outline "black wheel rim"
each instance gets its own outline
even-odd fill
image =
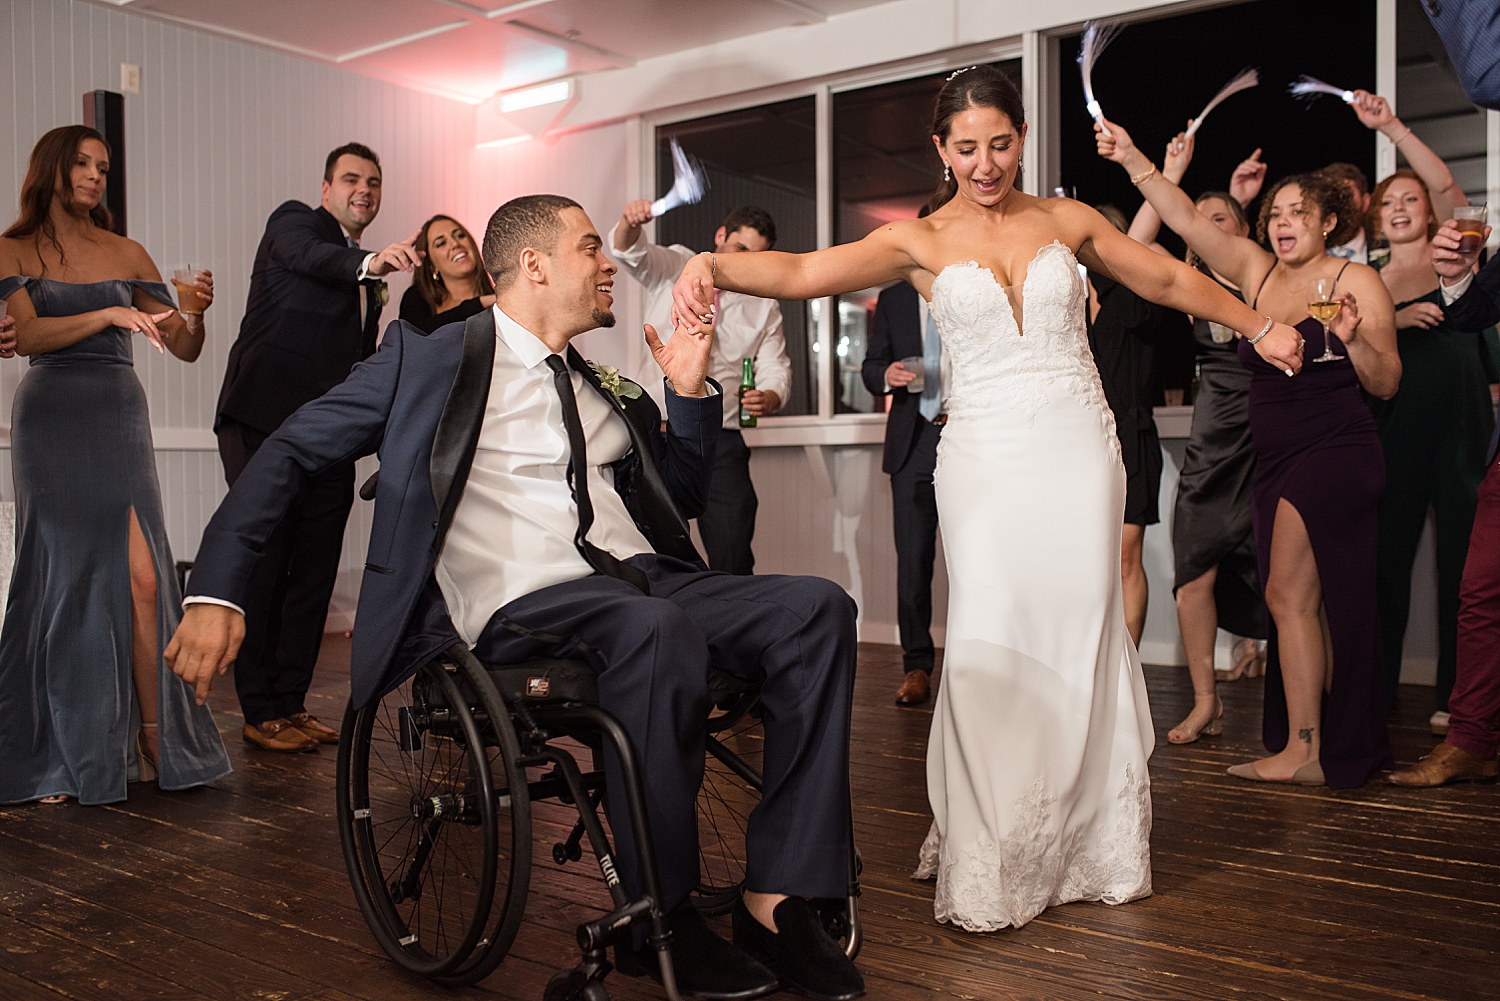
[[[488,752],[475,719],[453,679],[438,664],[428,664],[410,682],[354,714],[354,727],[346,727],[346,747],[340,749],[339,816],[349,871],[362,912],[383,949],[409,971],[433,978],[460,968],[484,937],[494,897],[499,839],[497,805]]]
[[[753,693],[748,693],[717,711],[709,722],[709,748],[702,785],[697,801],[700,877],[692,899],[699,910],[708,915],[726,914],[739,896],[745,880],[746,858],[746,831],[750,814],[761,798],[763,760],[763,728]]]

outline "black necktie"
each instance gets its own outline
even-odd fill
[[[578,514],[578,527],[574,543],[588,564],[598,572],[624,581],[636,587],[645,595],[651,594],[646,574],[637,568],[621,562],[612,554],[589,543],[586,536],[594,520],[594,514],[588,491],[586,445],[584,432],[568,368],[560,354],[550,354],[545,361],[553,373],[554,383],[561,401],[563,418],[569,442],[570,454],[569,478]]]

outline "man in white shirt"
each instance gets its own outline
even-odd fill
[[[739,409],[757,417],[777,412],[787,399],[791,381],[791,365],[786,350],[778,302],[724,291],[716,300],[715,335],[708,374],[725,387],[723,429],[717,447],[708,503],[698,522],[710,568],[735,574],[750,575],[754,567],[752,544],[758,501],[749,472],[750,451],[740,431]],[[658,246],[644,238],[641,227],[652,218],[649,200],[627,203],[619,221],[609,235],[609,242],[625,271],[641,283],[646,294],[644,318],[659,330],[671,330],[671,289],[693,251],[684,245]],[[731,211],[714,237],[715,254],[770,250],[777,240],[774,222],[766,211],[749,205]],[[738,396],[744,358],[751,358],[756,388]],[[654,396],[659,388],[647,385]]]
[[[482,251],[498,294],[495,308],[428,335],[400,320],[388,328],[379,350],[333,390],[296,411],[258,450],[206,528],[186,594],[183,621],[163,656],[203,700],[244,636],[243,602],[258,553],[301,488],[328,467],[379,451],[381,470],[351,655],[351,702],[361,707],[395,689],[437,653],[462,640],[482,663],[511,663],[584,650],[596,671],[600,702],[628,731],[645,776],[647,809],[681,991],[702,998],[750,998],[787,984],[817,996],[844,1000],[864,993],[858,972],[824,930],[808,898],[843,897],[850,873],[848,740],[856,639],[854,602],[835,583],[811,577],[742,577],[704,570],[683,520],[703,505],[721,411],[708,370],[712,329],[680,329],[666,345],[646,326],[646,338],[663,373],[669,421],[633,384],[609,389],[569,343],[576,335],[613,324],[613,266],[587,214],[572,199],[537,194],[508,201],[491,217]],[[733,947],[711,932],[688,898],[698,879],[697,795],[704,767],[710,649],[716,668],[758,683],[766,712],[764,789],[746,830],[748,886],[735,908]],[[613,824],[619,874],[635,897],[643,891],[630,823]],[[659,972],[638,925],[635,944],[617,943],[616,963],[644,974]],[[606,754],[610,814],[629,814],[617,761]]]

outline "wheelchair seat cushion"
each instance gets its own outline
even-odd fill
[[[511,704],[552,705],[568,703],[579,703],[598,706],[599,699],[595,672],[586,662],[558,659],[537,659],[514,665],[486,665],[487,672],[502,696]]]

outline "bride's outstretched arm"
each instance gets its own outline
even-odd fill
[[[1135,146],[1127,131],[1110,121],[1106,132],[1095,126],[1098,155],[1122,165],[1149,204],[1155,208],[1163,223],[1179,235],[1210,267],[1242,288],[1251,284],[1275,264],[1272,255],[1247,238],[1223,232],[1198,210],[1188,195]]]
[[[1287,324],[1274,323],[1202,273],[1173,258],[1156,253],[1119,232],[1100,213],[1080,203],[1069,203],[1065,210],[1070,213],[1069,225],[1083,230],[1077,257],[1084,265],[1118,281],[1149,301],[1221,324],[1252,340],[1256,351],[1270,363],[1293,375],[1302,364],[1301,336]]]
[[[860,290],[901,278],[909,278],[919,269],[904,247],[914,221],[888,224],[859,241],[805,254],[774,252],[719,254],[702,253],[689,260],[673,289],[674,323],[692,325],[711,314],[714,288],[767,298],[805,300]]]

